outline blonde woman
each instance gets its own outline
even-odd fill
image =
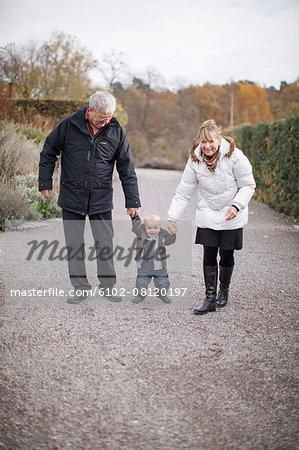
[[[255,183],[250,162],[240,149],[236,148],[233,138],[222,136],[218,127],[213,120],[208,120],[201,124],[198,141],[191,147],[190,156],[168,212],[169,224],[168,228],[170,233],[176,232],[176,221],[181,218],[185,208],[198,187],[198,196],[195,217],[195,224],[197,228],[195,243],[203,245],[204,252],[203,259],[203,271],[206,290],[206,295],[202,305],[194,309],[194,314],[201,315],[211,312],[216,311],[216,306],[223,307],[227,306],[229,288],[234,267],[234,250],[240,250],[243,245],[243,227],[248,223],[248,204],[255,190]],[[217,297],[218,271],[218,264],[217,260],[218,252],[220,257],[219,266],[219,275],[220,287]]]

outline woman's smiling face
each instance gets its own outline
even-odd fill
[[[206,156],[211,157],[216,153],[219,147],[221,142],[221,138],[213,137],[211,135],[210,139],[205,139],[200,141],[200,147],[202,151]]]

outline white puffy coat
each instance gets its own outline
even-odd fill
[[[219,153],[219,158],[216,169],[213,173],[209,171],[201,156],[201,151],[199,146],[193,151],[199,160],[198,163],[189,158],[176,192],[169,209],[167,217],[171,220],[177,220],[181,218],[185,209],[198,187],[198,195],[195,218],[195,226],[203,228],[210,228],[216,230],[226,230],[242,228],[248,221],[248,204],[255,190],[255,182],[252,173],[252,166],[247,158],[240,149],[235,148],[230,157],[224,157],[230,151],[230,143],[222,137]],[[230,220],[225,220],[225,214],[231,205],[235,205],[239,210],[235,218]]]

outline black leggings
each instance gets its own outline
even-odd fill
[[[204,246],[204,258],[203,262],[204,266],[216,266],[217,264],[217,258],[218,250],[219,248],[220,258],[220,263],[219,261],[220,266],[228,268],[232,267],[234,264],[234,250],[224,250],[220,248],[216,247]]]

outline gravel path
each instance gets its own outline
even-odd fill
[[[26,261],[29,240],[54,239],[60,232],[60,221],[50,221],[45,225],[0,234],[1,258],[0,270],[2,282],[0,286],[5,302],[1,304],[1,374],[0,449],[205,449],[298,449],[296,334],[296,302],[298,298],[298,275],[299,231],[297,226],[266,206],[252,201],[250,205],[250,222],[246,228],[244,249],[236,254],[236,268],[227,308],[201,317],[192,316],[192,310],[203,299],[202,247],[193,245],[192,273],[178,275],[188,286],[188,295],[174,298],[169,306],[150,298],[140,305],[131,304],[129,295],[117,304],[97,298],[89,298],[80,305],[67,305],[64,299],[53,296],[35,298],[10,296],[10,290],[17,287],[25,289],[55,286],[69,287],[66,266],[54,261]],[[139,169],[138,173],[142,202],[141,216],[154,212],[165,218],[169,204],[180,177],[180,172]],[[130,220],[124,214],[124,201],[116,178],[114,220]],[[193,217],[192,204],[186,212],[185,220]],[[120,275],[121,282],[129,282],[123,271]],[[91,274],[92,285],[96,285],[96,276]]]

